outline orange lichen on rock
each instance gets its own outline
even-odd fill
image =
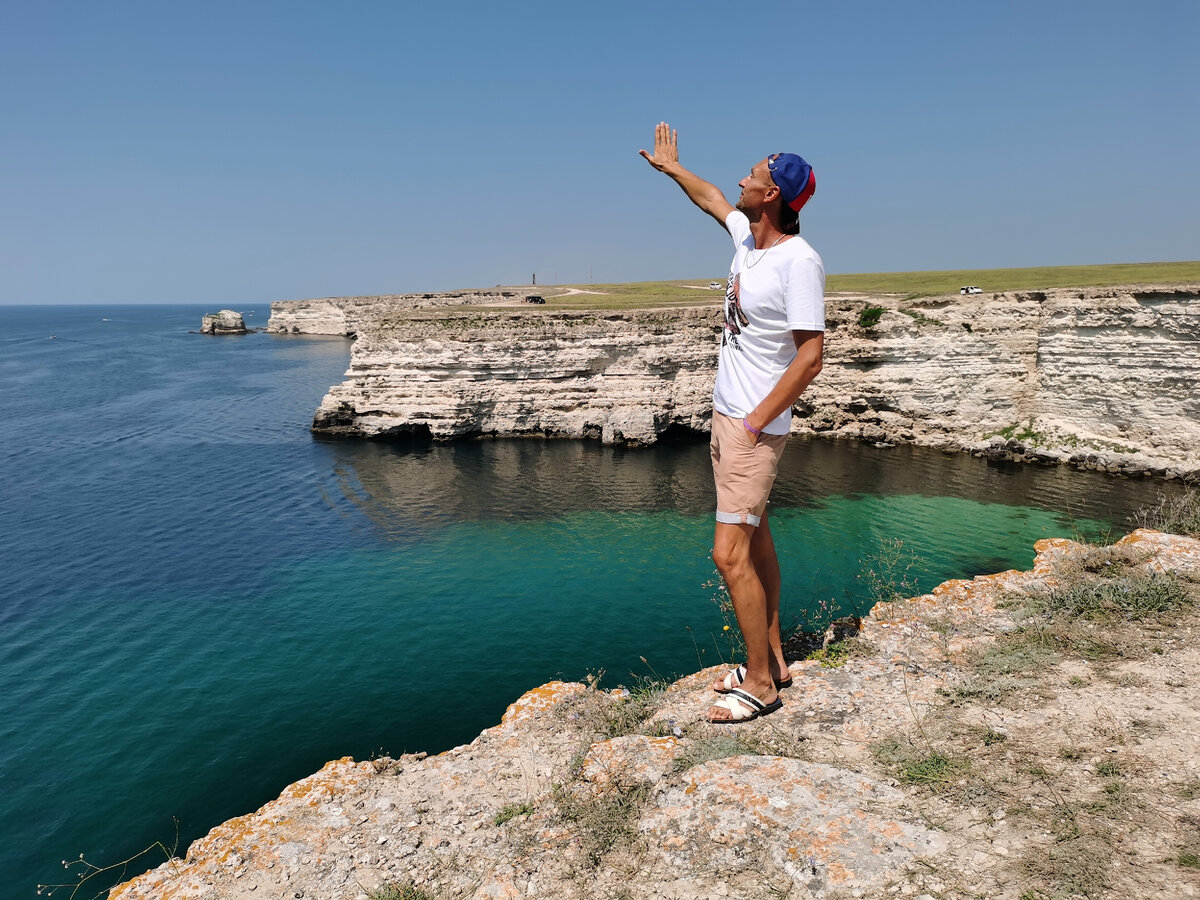
[[[654,737],[643,735],[631,735],[611,739],[595,744],[589,748],[583,764],[582,778],[598,786],[611,785],[626,787],[636,784],[654,784],[669,773],[680,752],[680,741],[673,737]]]
[[[554,681],[532,689],[510,704],[501,720],[501,726],[513,726],[553,707],[569,697],[585,692],[586,686],[577,682],[568,683],[559,681]]]

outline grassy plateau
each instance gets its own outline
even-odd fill
[[[1200,260],[1193,261],[1113,264],[1103,265],[828,275],[826,287],[828,293],[900,294],[910,297],[956,294],[963,285],[978,285],[986,293],[1071,287],[1097,287],[1129,284],[1200,283]],[[682,280],[629,283],[525,286],[522,290],[545,297],[547,308],[568,309],[622,309],[700,305],[723,298],[724,273],[712,277]],[[719,289],[708,288],[711,281],[719,282]]]

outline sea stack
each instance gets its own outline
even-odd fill
[[[226,308],[217,313],[204,315],[202,321],[201,334],[244,334],[248,331],[241,313]]]

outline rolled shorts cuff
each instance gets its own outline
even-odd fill
[[[748,524],[757,528],[761,523],[761,516],[748,513],[743,514],[723,512],[717,509],[715,516],[717,522],[727,524]]]

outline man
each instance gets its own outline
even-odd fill
[[[792,683],[781,648],[779,620],[780,569],[767,518],[767,502],[790,427],[792,405],[821,369],[824,325],[824,269],[819,255],[799,236],[798,213],[816,189],[811,168],[796,154],[776,154],[756,164],[740,183],[741,193],[735,210],[717,187],[679,165],[677,133],[663,122],[656,127],[654,152],[639,151],[653,167],[674,179],[692,202],[719,222],[731,235],[735,250],[726,289],[725,317],[715,389],[711,448],[717,497],[713,557],[729,591],[747,651],[747,661],[716,681],[713,690],[726,695],[708,711],[711,722],[744,722],[769,713],[782,706],[778,691]]]

